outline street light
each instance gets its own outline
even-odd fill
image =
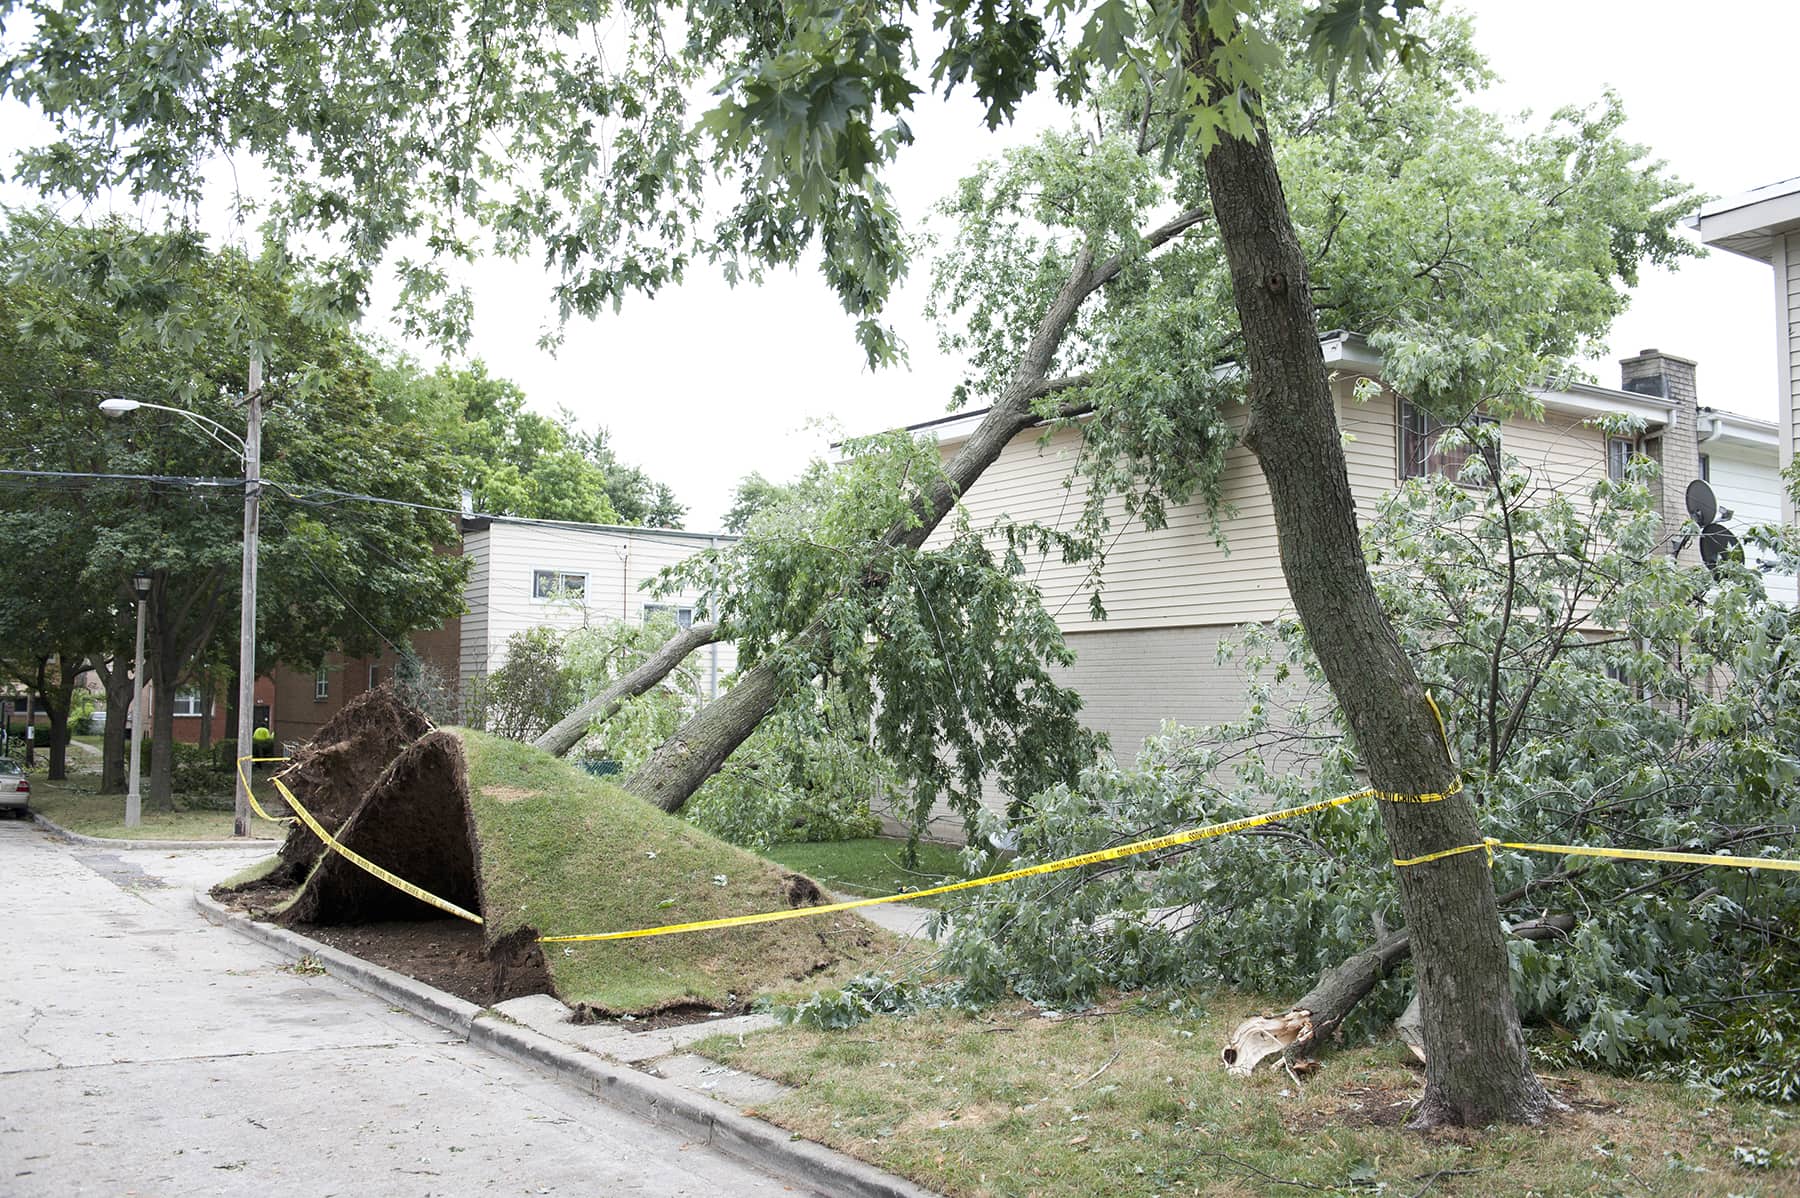
[[[133,680],[133,700],[127,716],[128,733],[131,737],[130,752],[130,770],[125,819],[126,827],[137,827],[141,821],[141,715],[143,708],[143,681],[146,602],[153,585],[153,579],[147,572],[140,570],[132,577],[132,587],[137,599],[136,647]]]
[[[171,412],[201,427],[214,441],[240,454],[245,477],[241,601],[237,753],[241,756],[252,752],[254,715],[257,546],[260,515],[260,466],[262,365],[260,355],[252,355],[248,370],[246,435],[242,438],[212,419],[184,409],[121,397],[108,398],[98,404],[102,414],[118,419],[142,407]],[[248,837],[250,829],[248,794],[244,770],[236,771],[234,810],[234,836]]]

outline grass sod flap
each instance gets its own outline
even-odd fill
[[[441,729],[423,737],[392,761],[337,833],[344,845],[439,896],[485,916],[484,941],[498,968],[535,949],[535,936],[619,930],[763,911],[820,901],[811,881],[708,835],[540,750],[475,732]],[[805,992],[908,957],[918,949],[848,912],[802,920],[624,942],[543,946],[553,993],[588,1015],[655,1013],[689,1007],[738,1010],[757,994]],[[337,925],[438,918],[440,913],[377,879],[335,853],[327,853],[276,917],[287,923]]]

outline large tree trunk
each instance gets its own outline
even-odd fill
[[[210,670],[202,675],[200,691],[200,717],[198,735],[198,746],[203,752],[212,748],[212,729],[216,687],[214,678]]]
[[[1422,688],[1381,608],[1366,568],[1327,370],[1323,360],[1304,256],[1290,218],[1267,131],[1259,126],[1257,137],[1223,137],[1204,157],[1214,216],[1226,251],[1244,337],[1251,415],[1245,439],[1260,461],[1272,496],[1284,576],[1309,639],[1348,721],[1375,788],[1400,794],[1444,792],[1456,778]],[[1511,989],[1507,951],[1485,854],[1473,851],[1400,870],[1399,883],[1421,992],[1428,1057],[1426,1089],[1416,1124],[1473,1125],[1499,1120],[1535,1122],[1548,1110],[1549,1098],[1529,1067]],[[1469,799],[1459,795],[1431,803],[1381,802],[1383,822],[1395,857],[1411,857],[1478,842],[1480,835]],[[1202,43],[1197,62],[1207,63],[1210,46]]]
[[[166,675],[153,671],[154,690],[151,729],[151,763],[149,784],[143,795],[146,808],[166,812],[174,810],[172,782],[174,747],[173,728],[175,689],[173,682],[165,685],[165,678],[174,678],[173,671]]]
[[[174,810],[172,783],[174,757],[173,710],[184,659],[174,621],[169,616],[164,589],[159,585],[153,593],[146,659],[147,676],[154,689],[150,726],[151,732],[150,775],[143,799],[147,808],[162,811]]]
[[[778,655],[764,659],[741,674],[730,690],[694,715],[623,783],[626,790],[671,812],[679,811],[690,797],[777,706],[785,693],[783,658]],[[921,546],[961,497],[1013,438],[1039,421],[1032,402],[1042,389],[1043,374],[1056,346],[1045,346],[1042,362],[1029,384],[1020,381],[991,410],[947,465],[944,474],[921,501],[918,523],[894,527],[883,539],[888,546],[914,548]],[[815,620],[783,646],[782,655],[806,654],[817,650],[827,631],[823,620]],[[1070,300],[1069,320],[1081,300]]]
[[[54,781],[66,781],[69,732],[69,719],[76,676],[70,665],[70,657],[66,654],[58,654],[56,673],[43,692],[44,705],[50,716],[48,779]]]
[[[111,663],[95,666],[103,684],[107,717],[102,736],[101,793],[123,793],[126,789],[126,717],[132,694],[132,681],[130,675],[130,651],[115,648]]]
[[[658,684],[695,650],[719,640],[718,624],[707,622],[680,631],[641,664],[618,679],[594,698],[582,704],[533,742],[534,746],[560,756],[565,755],[583,739],[592,725],[607,720],[628,700],[642,694]]]

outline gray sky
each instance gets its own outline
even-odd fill
[[[942,415],[961,365],[938,354],[934,329],[923,317],[924,262],[900,292],[889,316],[911,349],[910,365],[873,374],[865,369],[849,322],[815,273],[782,274],[759,288],[730,289],[701,269],[683,286],[648,301],[633,299],[619,315],[573,325],[554,356],[536,347],[551,319],[548,283],[533,264],[484,263],[476,273],[477,317],[471,353],[520,384],[543,412],[566,405],[585,423],[607,425],[618,453],[676,489],[693,529],[715,528],[737,479],[754,469],[774,478],[790,477],[840,432],[864,432]],[[1502,79],[1482,102],[1497,112],[1548,112],[1564,104],[1592,102],[1609,85],[1621,95],[1629,120],[1625,132],[1703,192],[1717,197],[1800,174],[1800,139],[1792,136],[1792,47],[1800,42],[1800,5],[1790,0],[1730,0],[1705,8],[1656,0],[1464,0],[1477,19],[1477,41]],[[1589,365],[1599,383],[1617,386],[1616,358],[1653,346],[1699,360],[1700,402],[1773,420],[1776,389],[1772,287],[1767,266],[1717,253],[1675,272],[1647,272],[1611,338],[1608,356]],[[1061,119],[1047,103],[1026,110],[1019,128],[988,136],[974,104],[925,97],[912,123],[919,139],[892,178],[902,210],[915,221],[975,163]],[[23,122],[10,120],[0,146],[28,136]],[[26,198],[9,186],[7,200]]]

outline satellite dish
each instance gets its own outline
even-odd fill
[[[1722,558],[1734,552],[1741,552],[1738,539],[1725,525],[1717,523],[1707,523],[1702,528],[1699,539],[1699,550],[1702,561],[1709,570],[1716,570]],[[1690,499],[1693,494],[1690,487]]]
[[[1696,524],[1704,528],[1713,524],[1718,518],[1718,502],[1713,490],[1705,480],[1696,479],[1688,484],[1685,494],[1686,511]]]

